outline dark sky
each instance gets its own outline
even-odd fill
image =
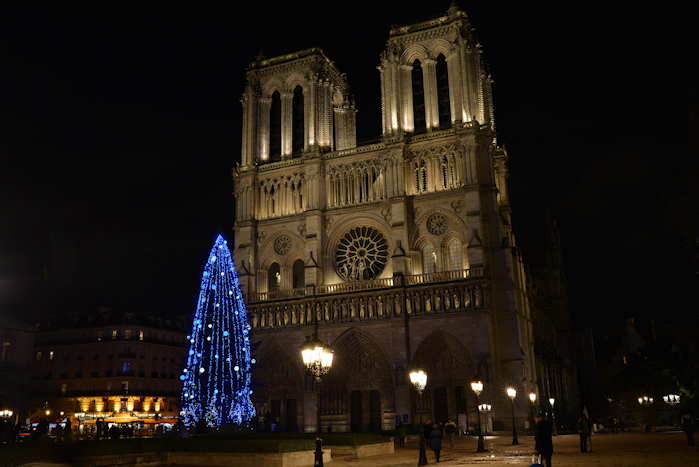
[[[0,73],[2,83],[0,161],[0,312],[42,317],[100,303],[147,309],[164,314],[191,312],[195,301],[202,263],[217,233],[231,234],[233,215],[231,167],[240,156],[240,97],[244,83],[244,67],[262,50],[267,57],[317,45],[347,74],[358,104],[359,140],[375,138],[380,134],[379,77],[376,67],[391,24],[406,24],[441,15],[449,4],[445,1],[413,6],[405,2],[342,3],[250,2],[246,13],[235,2],[159,7],[140,3],[106,6],[6,9],[0,11]],[[667,105],[679,84],[665,84],[668,45],[649,30],[649,12],[614,8],[608,1],[576,9],[569,3],[542,6],[493,2],[471,2],[464,6],[480,35],[495,81],[496,115],[500,142],[507,145],[511,158],[511,188],[519,241],[535,261],[545,211],[551,211],[560,221],[571,304],[577,323],[602,325],[633,313],[667,315],[667,310],[680,310],[696,281],[693,244],[696,237],[696,163],[686,161],[686,123],[675,124]]]

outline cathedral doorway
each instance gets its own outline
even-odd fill
[[[383,429],[383,413],[394,411],[394,389],[391,369],[381,349],[370,336],[356,329],[350,329],[341,335],[333,344],[336,362],[323,383],[322,399],[323,415],[334,419],[340,431],[354,431],[379,430]]]
[[[293,432],[298,431],[297,404],[296,399],[288,399],[284,402],[286,402],[285,427],[284,426],[285,431]]]
[[[449,418],[448,409],[447,388],[442,386],[434,389],[433,393],[434,399],[433,398],[434,417],[434,422],[439,423],[445,422]]]
[[[373,390],[369,394],[369,431],[380,431],[382,423],[381,422],[381,395],[379,391]]]
[[[351,410],[350,423],[350,430],[353,432],[357,432],[362,431],[363,426],[362,413],[362,395],[361,391],[352,391],[350,399]]]

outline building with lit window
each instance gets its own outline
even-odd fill
[[[346,75],[318,48],[252,62],[247,71],[247,84],[242,97],[242,161],[234,170],[236,206],[234,255],[249,310],[258,364],[254,377],[257,410],[272,412],[282,428],[315,430],[316,410],[321,410],[321,428],[336,431],[391,429],[397,420],[458,418],[464,424],[474,422],[476,399],[468,384],[477,378],[485,383],[481,401],[493,404],[494,429],[511,426],[510,404],[504,389],[511,384],[520,394],[514,402],[518,425],[531,413],[525,393],[539,391],[534,335],[522,258],[517,252],[507,186],[509,157],[496,138],[491,80],[467,14],[452,5],[445,16],[416,24],[392,28],[378,66],[381,82],[382,142],[357,147],[355,110]],[[319,337],[335,349],[335,364],[323,382],[320,402],[305,377],[298,350],[317,325]],[[427,370],[427,390],[417,402],[406,373],[415,366]],[[373,58],[367,55],[367,69],[350,71],[371,72]]]
[[[21,420],[27,415],[29,408],[29,401],[27,396],[29,392],[35,334],[35,327],[7,316],[1,316],[0,321],[0,382],[0,410],[11,410],[17,419]]]
[[[34,349],[33,388],[34,407],[38,416],[49,409],[54,417],[62,412],[83,424],[90,425],[98,418],[104,418],[107,422],[126,423],[138,422],[145,425],[161,422],[174,423],[179,411],[180,373],[183,366],[185,349],[185,335],[182,322],[131,313],[120,313],[104,308],[97,313],[43,325],[37,335]]]

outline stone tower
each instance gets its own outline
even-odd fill
[[[498,408],[491,416],[496,429],[511,423],[504,387],[514,385],[521,395],[536,389],[532,328],[521,257],[516,254],[507,190],[507,152],[496,143],[490,81],[467,15],[454,6],[441,18],[392,29],[380,59],[383,142],[356,147],[355,113],[346,78],[318,48],[252,63],[247,73],[248,82],[243,97],[243,127],[242,162],[234,172],[236,209],[234,253],[251,318],[258,366],[255,376],[257,410],[273,412],[283,426],[315,430],[315,413],[320,405],[322,424],[336,431],[392,428],[397,420],[459,418],[463,424],[475,423],[475,401],[468,382],[480,378],[486,386],[481,398]],[[317,325],[320,338],[335,347],[336,363],[324,384],[320,404],[304,375],[298,350]],[[428,372],[428,386],[422,401],[416,401],[407,379],[407,370],[418,365]],[[516,405],[518,424],[528,417],[528,406],[520,396]]]

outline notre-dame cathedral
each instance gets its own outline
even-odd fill
[[[529,417],[529,391],[546,397],[564,389],[537,370],[533,321],[527,295],[524,265],[515,248],[507,186],[507,152],[496,141],[491,81],[467,14],[452,5],[444,17],[391,29],[385,50],[380,55],[382,143],[356,146],[356,111],[346,77],[318,47],[254,62],[247,69],[247,84],[241,100],[243,113],[241,163],[234,172],[236,207],[234,254],[250,317],[255,346],[254,398],[258,411],[271,412],[283,429],[316,430],[316,410],[320,410],[323,431],[392,429],[398,421],[455,419],[462,425],[475,423],[475,398],[468,383],[479,378],[485,385],[480,401],[492,404],[491,428],[511,426],[510,402],[504,391],[510,384],[519,391],[515,406],[518,425]],[[317,326],[319,337],[334,348],[336,362],[323,381],[320,402],[303,370],[299,349]],[[423,396],[417,399],[406,374],[413,367],[425,368],[429,380]]]

